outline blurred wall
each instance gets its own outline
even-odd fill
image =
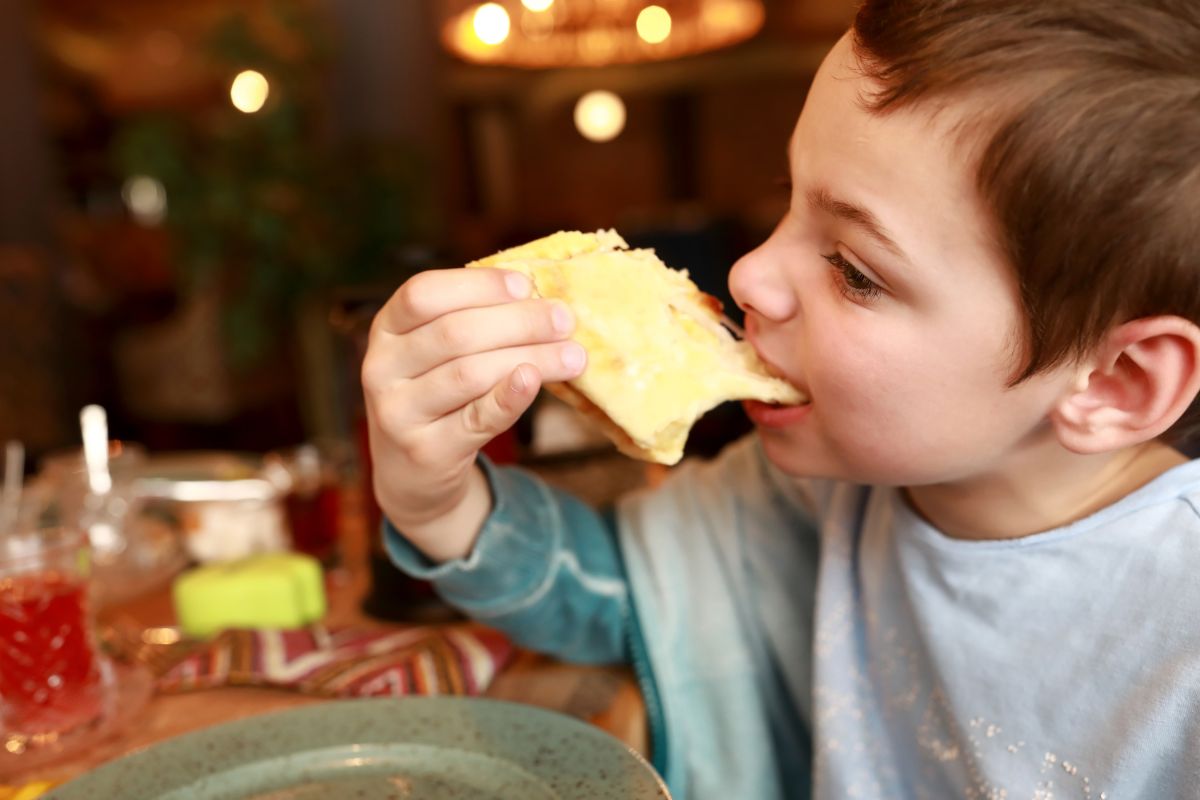
[[[50,202],[52,185],[48,143],[40,114],[39,91],[31,31],[33,1],[29,0],[5,0],[0,6],[0,108],[5,109],[4,124],[0,126],[0,205],[0,242],[46,247],[51,240],[51,213]]]
[[[563,228],[672,226],[682,210],[686,218],[733,219],[752,244],[769,231],[787,206],[779,182],[786,172],[786,146],[813,75],[837,34],[828,32],[802,39],[777,36],[716,53],[670,62],[605,68],[530,72],[453,64],[448,68],[446,99],[452,110],[452,158],[444,165],[458,257],[473,258],[498,245]],[[614,140],[601,143],[587,141],[573,126],[575,100],[593,88],[617,92],[628,110],[625,128]]]
[[[428,148],[436,148],[440,126],[438,116],[438,40],[429,33],[435,30],[431,2],[379,2],[375,0],[326,0],[328,14],[336,23],[340,48],[333,78],[335,107],[338,112],[338,123],[344,134],[371,138],[414,141]]]
[[[31,32],[33,0],[7,0],[0,4],[0,108],[5,110],[0,128],[0,321],[0,440],[21,439],[32,456],[63,444],[68,436],[64,379],[70,377],[63,356],[63,329],[57,290],[52,215],[53,171],[38,100],[39,89]]]

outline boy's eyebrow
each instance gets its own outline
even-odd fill
[[[824,212],[836,218],[844,220],[861,228],[887,250],[899,258],[907,260],[906,255],[886,231],[872,212],[862,206],[835,198],[828,190],[822,187],[809,189],[806,196],[810,207]]]

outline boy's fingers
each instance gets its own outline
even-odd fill
[[[447,454],[454,459],[470,457],[489,441],[512,426],[535,399],[542,382],[541,375],[535,365],[525,363],[518,366],[486,394],[438,422],[449,427],[444,439],[448,446],[458,450]]]
[[[459,309],[489,306],[531,297],[533,284],[523,274],[505,270],[455,268],[422,272],[406,281],[392,296],[376,316],[373,331],[397,335],[406,333],[445,314]]]
[[[414,330],[405,337],[396,339],[391,343],[402,349],[397,355],[407,377],[417,377],[442,364],[471,354],[520,346],[548,343],[564,339],[574,330],[574,318],[564,304],[542,300],[528,300],[483,308],[469,309],[450,312]]]
[[[413,392],[409,398],[410,412],[419,419],[434,420],[458,411],[487,394],[511,375],[518,364],[526,364],[535,367],[542,383],[565,381],[578,376],[583,371],[587,354],[577,342],[565,341],[548,344],[519,347],[474,354],[440,365],[411,383],[414,387],[419,386],[419,392]]]

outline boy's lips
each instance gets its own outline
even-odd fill
[[[800,421],[811,412],[811,401],[796,405],[782,405],[770,404],[755,400],[745,400],[741,402],[747,415],[755,425],[765,428],[783,428],[794,424]]]
[[[812,398],[806,388],[788,379],[782,371],[759,351],[751,335],[748,339],[759,358],[767,367],[769,372],[792,384],[803,398],[800,403],[789,405],[767,403],[756,400],[743,400],[742,406],[753,423],[761,427],[772,428],[780,428],[797,423],[811,411]]]
[[[806,387],[792,378],[771,359],[762,352],[754,338],[753,332],[745,340],[765,367],[768,373],[790,384],[801,396],[800,404],[806,404],[811,403],[811,396]]]

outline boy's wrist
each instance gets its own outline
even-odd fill
[[[439,563],[465,558],[471,551],[482,527],[492,509],[491,491],[484,473],[477,464],[473,464],[468,473],[465,491],[461,499],[446,512],[426,520],[406,520],[402,514],[394,514],[384,505],[384,513],[397,531],[432,562]]]
[[[554,550],[562,545],[561,531],[554,528],[563,521],[558,514],[548,513],[545,504],[554,502],[541,483],[532,476],[519,470],[497,469],[482,455],[475,463],[487,486],[489,512],[469,546],[455,557],[440,561],[430,556],[388,522],[383,528],[384,546],[392,562],[407,575],[433,584],[440,597],[476,619],[489,619],[519,605],[546,583],[548,573],[555,568]]]

